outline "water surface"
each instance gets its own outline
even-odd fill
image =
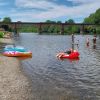
[[[88,36],[80,35],[76,35],[75,37],[75,41],[79,40],[79,47],[75,46],[75,48],[79,50],[80,54],[80,60],[73,61],[67,60],[59,60],[55,57],[57,53],[61,52],[59,51],[64,51],[67,49],[72,47],[71,42],[71,36],[53,35],[35,35],[31,33],[21,33],[19,38],[16,38],[15,40],[15,44],[17,45],[21,45],[28,49],[32,51],[33,54],[31,59],[27,59],[22,61],[22,67],[24,72],[29,76],[32,81],[32,83],[35,100],[100,100],[100,39],[97,39],[97,43],[96,48],[93,47],[92,40],[93,36],[89,36],[90,38],[90,46],[88,47],[86,47],[85,43]]]

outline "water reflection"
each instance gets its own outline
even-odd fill
[[[93,49],[96,49],[96,45],[93,45]]]
[[[17,59],[22,60],[31,59],[33,57],[31,56],[26,56],[24,57],[17,57]]]

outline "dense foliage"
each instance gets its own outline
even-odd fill
[[[90,16],[84,19],[84,23],[89,23],[96,24],[95,28],[94,26],[89,26],[85,28],[88,30],[88,31],[94,33],[92,32],[97,32],[95,33],[100,34],[100,25],[96,25],[99,24],[100,24],[100,7],[97,11],[96,9],[96,12],[92,14],[90,14]]]
[[[90,16],[84,19],[84,23],[91,23],[96,24],[100,24],[100,7],[97,11],[96,9],[96,12],[92,14],[90,14]]]
[[[2,22],[6,23],[10,23],[11,22],[11,18],[9,17],[4,17],[3,21]]]
[[[3,38],[4,34],[4,32],[0,32],[0,38]]]

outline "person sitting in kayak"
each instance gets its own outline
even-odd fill
[[[66,54],[71,54],[73,51],[73,49],[69,49],[71,50],[67,50],[64,52],[59,53],[55,56],[58,58],[62,58],[60,57]]]
[[[63,53],[71,54],[71,51],[69,50],[68,50]]]
[[[66,51],[63,53],[71,54],[73,51],[73,49],[71,49]]]

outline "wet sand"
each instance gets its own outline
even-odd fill
[[[21,66],[19,60],[16,58],[10,57],[6,57],[0,54],[0,100],[35,100],[33,96],[32,88],[31,83],[29,80],[27,76],[25,76],[25,75],[21,69]],[[5,43],[13,43],[11,39],[0,39],[0,42]]]

